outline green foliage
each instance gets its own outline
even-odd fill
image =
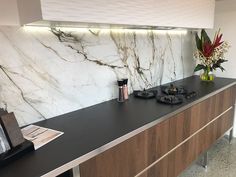
[[[197,33],[196,33],[195,37],[197,49],[201,51],[202,51],[202,42]]]
[[[206,43],[210,43],[211,44],[212,43],[208,35],[204,29],[203,28],[201,32],[202,40],[203,38],[202,44]]]
[[[198,50],[203,51],[203,47],[205,43],[210,43],[211,44],[212,43],[209,36],[208,35],[204,29],[202,29],[201,32],[201,36],[200,38],[196,32],[195,38],[196,44]]]
[[[194,72],[196,72],[200,70],[208,68],[207,67],[201,64],[199,64],[195,67]]]
[[[223,63],[228,61],[229,60],[219,59],[214,65],[213,63],[212,69],[217,70],[215,69],[220,68],[222,72],[225,70],[221,65]]]

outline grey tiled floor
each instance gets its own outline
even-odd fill
[[[206,170],[198,164],[201,159],[199,159],[192,165],[182,173],[179,177],[236,177],[236,139],[234,138],[231,145],[228,143],[228,139],[224,137],[223,137],[210,149],[209,154],[209,161],[207,170]]]

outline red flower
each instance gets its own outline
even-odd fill
[[[216,38],[214,42],[214,48],[218,47],[219,46],[224,42],[222,41],[221,41],[223,34],[219,34],[221,35],[217,34]]]
[[[215,47],[213,47],[215,46],[208,42],[205,42],[203,46],[203,51],[202,52],[205,57],[210,57],[211,56],[213,52]]]
[[[214,51],[214,49],[221,45],[223,42],[224,41],[221,41],[223,35],[218,33],[217,32],[216,36],[212,44],[211,43],[209,40],[205,41],[205,42],[202,47],[202,52],[205,57],[210,57]]]

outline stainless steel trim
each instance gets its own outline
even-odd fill
[[[203,162],[202,166],[207,170],[208,164],[208,152],[207,150],[204,154],[203,158]]]
[[[211,121],[197,131],[193,134],[187,138],[179,144],[172,149],[157,160],[143,170],[139,173],[136,175],[134,176],[137,177],[139,176],[152,167],[164,158],[175,150],[179,147],[181,146],[189,140],[194,136],[204,129],[205,128],[221,117],[223,115],[230,110],[233,109],[233,106],[232,106],[225,111],[219,115]]]
[[[235,110],[234,112],[233,126],[231,130],[230,129],[229,138],[229,143],[231,144],[234,137],[233,135],[234,131],[235,119]],[[235,103],[233,107],[235,109]]]
[[[201,102],[212,96],[213,96],[230,87],[236,84],[236,82],[234,82],[205,96],[182,107],[177,110],[162,117],[135,130],[129,133],[110,142],[86,154],[75,159],[74,160],[63,165],[41,176],[44,177],[54,177],[70,169],[75,167],[80,164],[86,161],[91,158],[92,158],[105,151],[109,149],[138,134],[154,126],[163,121],[167,120],[168,118],[173,116],[191,107],[192,106]]]
[[[232,144],[233,136],[233,129],[234,131],[233,127],[230,131],[229,136],[229,143]]]

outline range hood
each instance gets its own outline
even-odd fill
[[[215,0],[136,0],[132,1],[122,0],[113,0],[111,1],[107,0],[19,0],[17,1],[19,13],[19,17],[21,25],[44,26],[65,26],[84,27],[119,28],[152,29],[162,29],[185,28],[197,29],[202,28],[213,28],[215,3]]]

